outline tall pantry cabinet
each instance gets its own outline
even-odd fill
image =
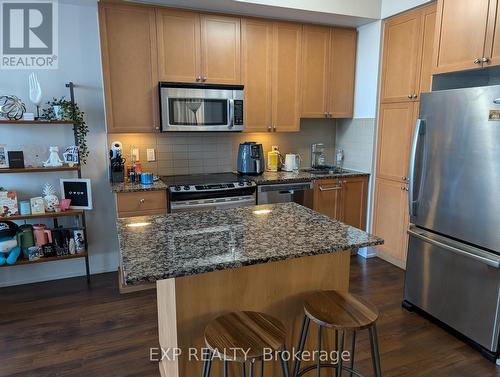
[[[385,244],[378,248],[380,257],[402,268],[406,266],[406,252],[408,239],[407,232],[409,224],[408,203],[408,170],[413,131],[418,115],[420,94],[430,90],[432,77],[432,58],[435,22],[436,18],[436,4],[431,4],[385,20],[381,79],[380,102],[378,121],[377,157],[373,220],[373,233],[385,239]]]

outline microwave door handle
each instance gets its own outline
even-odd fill
[[[234,127],[234,99],[229,99],[229,123],[228,128],[230,129]]]
[[[408,193],[409,209],[409,213],[411,217],[416,215],[415,207],[417,203],[415,199],[415,184],[418,183],[420,186],[420,182],[416,182],[415,181],[415,170],[416,156],[421,136],[425,134],[425,120],[421,119],[417,119],[416,125],[414,133],[412,146],[411,150],[411,154],[409,172],[409,188]],[[420,178],[422,175],[420,173]]]

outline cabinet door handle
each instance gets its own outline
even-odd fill
[[[207,80],[207,76],[203,76],[202,79],[203,83],[204,82]]]
[[[490,61],[490,59],[486,57],[484,57],[481,59],[482,63],[489,63]]]
[[[145,199],[143,198],[142,197],[139,201],[140,204],[144,204],[145,203]]]
[[[407,97],[410,99],[412,99],[413,95],[414,94],[409,94]]]
[[[473,62],[475,64],[481,64],[481,59],[480,58],[476,58]]]
[[[273,131],[276,132],[276,125],[273,125]]]
[[[267,129],[268,129],[268,132],[271,132],[272,131],[272,127],[270,124]]]
[[[324,192],[325,191],[333,191],[342,189],[342,188],[341,184],[340,186],[331,187],[329,188],[325,188],[322,186],[319,187],[320,191]]]
[[[419,96],[417,94],[413,94],[412,98],[415,99]]]
[[[324,112],[324,117],[327,118],[328,117],[328,113],[326,112]]]

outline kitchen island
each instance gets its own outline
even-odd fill
[[[188,377],[201,375],[202,361],[188,360],[188,350],[191,346],[199,350],[204,347],[203,330],[208,322],[223,313],[236,310],[249,310],[262,311],[281,319],[288,328],[287,346],[291,347],[296,342],[302,318],[302,298],[305,293],[320,289],[348,290],[350,249],[378,245],[383,241],[364,232],[336,221],[295,203],[278,204],[220,210],[127,218],[119,219],[117,223],[125,284],[137,284],[145,282],[157,282],[159,329],[159,343],[164,350],[180,348],[183,354],[175,360],[164,358],[160,363],[161,375],[168,377]],[[267,375],[276,375],[273,363],[266,365]],[[213,375],[220,375],[219,363],[214,363]]]

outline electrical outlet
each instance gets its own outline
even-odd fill
[[[150,162],[156,161],[155,154],[155,149],[149,149],[148,147],[147,152],[147,161]]]
[[[136,161],[140,161],[139,149],[137,148],[133,148],[131,151],[132,158]]]

